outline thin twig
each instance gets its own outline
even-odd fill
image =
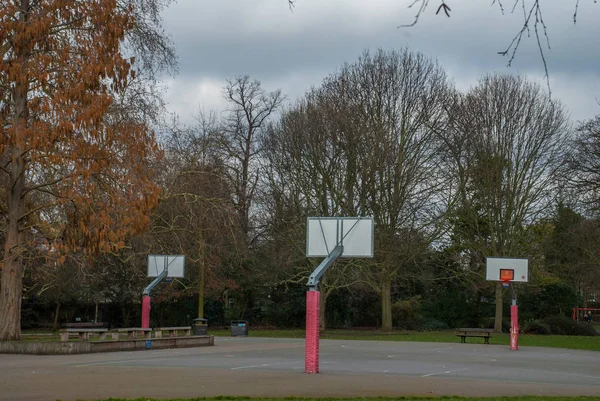
[[[494,6],[497,2],[498,4],[502,14],[504,15],[504,8],[502,2],[499,0],[493,0],[491,6]]]
[[[412,27],[415,26],[418,22],[419,18],[426,8],[429,2],[429,0],[414,0],[408,7],[408,8],[412,8],[415,4],[420,3],[422,3],[421,4],[413,22],[411,24],[405,25],[400,25],[396,28]]]

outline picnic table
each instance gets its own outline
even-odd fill
[[[178,332],[183,332],[183,336],[190,336],[191,334],[191,326],[184,326],[180,327],[164,327],[154,328],[154,337],[157,338],[162,338],[162,333],[163,331],[167,331],[169,333],[169,337],[176,337]]]
[[[123,328],[111,329],[110,333],[113,340],[119,340],[120,333],[127,333],[128,340],[136,339],[140,334],[143,338],[150,339],[152,330],[153,329],[147,328],[142,328],[136,327],[134,328]]]
[[[78,334],[79,340],[84,341],[89,341],[90,334],[98,334],[100,342],[106,340],[106,334],[109,329],[99,328],[67,328],[65,329],[60,329],[59,331],[61,342],[65,342],[69,341],[69,335],[74,334]]]

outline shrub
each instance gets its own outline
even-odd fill
[[[392,316],[395,321],[408,321],[415,320],[418,316],[420,311],[421,305],[421,296],[417,296],[404,300],[398,300],[393,303],[392,308]]]
[[[587,323],[573,321],[572,319],[561,315],[556,315],[545,318],[544,321],[550,328],[551,334],[561,335],[595,336],[597,334],[593,326]]]
[[[528,334],[548,335],[552,333],[551,332],[549,325],[538,320],[527,322],[522,330],[523,333]]]
[[[444,322],[440,320],[433,318],[424,318],[419,322],[419,327],[421,331],[439,331],[448,330],[449,326]]]
[[[538,296],[538,300],[539,310],[542,315],[541,317],[558,315],[569,316],[573,307],[577,307],[578,299],[577,291],[567,284],[559,282],[560,283],[552,283],[543,287]]]
[[[511,323],[510,318],[503,318],[502,321],[502,333],[506,333],[510,332]],[[483,326],[490,329],[494,329],[495,322],[495,318],[488,318],[487,321],[487,325]]]
[[[26,308],[23,308],[21,312],[21,329],[25,330],[29,329],[38,328],[39,326],[40,318],[37,312],[30,307]]]
[[[595,329],[591,324],[582,322],[574,322],[575,324],[571,333],[571,335],[584,336],[594,336],[598,335],[598,334]]]
[[[415,296],[405,300],[398,300],[393,303],[392,308],[392,317],[398,328],[410,330],[419,330],[421,321],[420,311],[421,305],[421,296]]]

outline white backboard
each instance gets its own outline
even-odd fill
[[[486,279],[489,281],[500,281],[500,270],[505,269],[514,271],[514,275],[513,282],[528,282],[528,259],[522,258],[506,258],[488,257],[486,260]]]
[[[185,255],[148,255],[148,277],[156,277],[163,272],[163,270],[167,269],[168,273],[167,277],[182,278],[184,277],[184,273]]]
[[[307,232],[306,253],[307,257],[327,257],[335,247],[338,242],[344,247],[341,257],[354,257],[369,258],[373,257],[374,247],[374,224],[372,217],[307,217]]]

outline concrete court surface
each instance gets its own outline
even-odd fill
[[[141,397],[164,398],[213,396],[217,395],[339,397],[355,396],[448,395],[485,396],[518,395],[600,395],[600,352],[532,347],[522,347],[517,351],[510,351],[508,346],[451,343],[390,342],[327,340],[320,341],[320,375],[304,374],[304,339],[233,338],[216,337],[214,347],[206,347],[56,356],[0,355],[0,401],[74,400],[79,399],[94,400],[112,397],[136,398]]]

